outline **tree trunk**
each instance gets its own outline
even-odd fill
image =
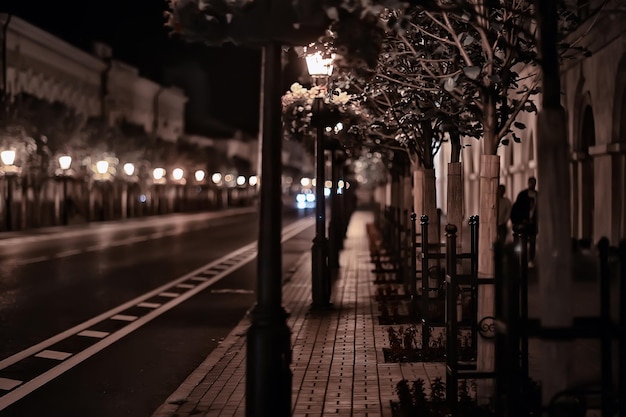
[[[423,169],[424,178],[423,193],[424,212],[429,218],[429,231],[428,235],[430,244],[440,243],[440,221],[436,203],[436,186],[435,169]]]
[[[571,302],[571,285],[570,194],[567,153],[566,116],[562,109],[544,109],[539,112],[538,123],[538,165],[538,176],[541,180],[540,196],[538,203],[539,226],[540,230],[537,254],[542,327],[572,327]],[[570,351],[572,345],[565,341],[545,340],[542,344],[542,353],[541,357],[543,373],[541,377],[543,397],[546,404],[558,391],[568,388],[568,375],[572,365]]]
[[[542,108],[538,116],[537,129],[537,164],[541,195],[538,199],[538,226],[540,230],[537,254],[542,327],[568,327],[572,326],[571,304],[570,191],[568,159],[568,144],[566,126],[566,116],[561,101],[559,63],[557,59],[557,7],[555,1],[536,0],[540,37],[540,51],[543,77]],[[570,346],[566,342],[547,340],[542,343],[542,353],[541,357],[543,373],[541,377],[543,403],[547,404],[556,392],[568,388],[568,375],[571,368]]]
[[[493,279],[495,274],[493,246],[497,236],[497,189],[499,182],[500,157],[496,155],[487,155],[483,154],[480,161],[479,206],[479,237],[478,260],[478,279]],[[491,318],[495,313],[494,303],[495,299],[495,287],[492,283],[478,285],[478,322],[485,319],[484,325],[494,324]],[[494,371],[495,353],[494,340],[479,337],[477,347],[478,351],[477,366],[479,371]],[[489,380],[479,380],[478,389],[478,401],[482,404],[489,402],[493,399],[493,382]]]
[[[424,171],[421,167],[417,167],[413,172],[413,211],[416,215],[419,222],[421,215],[425,214],[424,209]]]
[[[409,216],[413,210],[412,176],[410,172],[408,174],[403,176],[403,203],[402,208],[407,212]]]
[[[447,223],[457,226],[457,251],[462,250],[463,234],[463,199],[462,164],[459,162],[449,162],[448,167],[447,196]]]

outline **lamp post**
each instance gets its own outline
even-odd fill
[[[333,139],[329,146],[331,158],[331,180],[330,182],[331,216],[329,224],[329,246],[328,263],[330,268],[336,269],[340,267],[339,260],[340,245],[341,236],[339,230],[340,225],[339,202],[340,194],[338,194],[339,172],[339,155],[334,151],[341,151],[339,140]],[[334,129],[337,131],[341,129],[339,126]]]
[[[153,207],[156,203],[156,207],[152,209],[154,214],[161,214],[160,193],[159,185],[165,182],[166,171],[163,167],[158,167],[153,170],[152,177],[153,175],[154,188]]]
[[[204,196],[204,192],[203,186],[206,175],[205,171],[201,169],[197,169],[194,173],[194,178],[196,182],[197,186],[196,199],[196,209],[203,210],[204,206],[203,202]]]
[[[15,149],[8,149],[0,152],[0,158],[4,166],[4,173],[6,177],[7,189],[5,218],[7,231],[11,231],[13,222],[12,219],[13,179],[17,174],[18,170],[16,166],[14,165],[16,157],[16,153]]]
[[[134,210],[133,204],[128,203],[133,200],[129,198],[129,183],[134,181],[136,178],[134,177],[135,171],[135,164],[128,162],[123,165],[123,169],[125,176],[123,185],[123,189],[121,201],[121,214],[124,219],[129,217]]]
[[[61,155],[58,159],[59,166],[61,170],[62,190],[63,203],[62,218],[62,225],[68,225],[68,211],[67,188],[67,179],[69,175],[69,170],[71,165],[72,157],[68,155]]]
[[[182,212],[184,204],[185,196],[184,188],[183,187],[182,199],[179,195],[181,186],[184,186],[185,182],[184,175],[184,170],[181,168],[175,168],[172,172],[172,178],[174,182],[175,191],[174,196],[174,211]]]
[[[107,218],[105,214],[106,210],[105,204],[107,203],[107,199],[105,197],[105,188],[102,184],[108,177],[109,163],[105,160],[100,160],[96,162],[97,178],[101,184],[100,183],[101,193],[101,207],[100,220],[103,221]]]
[[[212,174],[211,180],[214,185],[213,189],[214,195],[215,205],[215,209],[219,209],[222,207],[221,200],[222,197],[221,192],[222,178],[222,174],[218,172],[216,172]]]
[[[315,235],[312,248],[312,304],[313,309],[327,308],[331,306],[330,299],[330,280],[328,264],[328,242],[325,235],[326,218],[325,213],[325,196],[324,192],[325,174],[324,139],[324,127],[321,115],[323,98],[318,95],[314,100],[314,113],[316,132],[315,158],[316,162],[315,213]],[[333,57],[326,58],[319,52],[306,56],[307,69],[317,86],[333,72]]]

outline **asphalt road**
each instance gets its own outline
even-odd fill
[[[258,219],[253,209],[238,214],[180,215],[132,222],[91,225],[87,228],[66,228],[64,232],[0,240],[0,416],[22,417],[35,416],[93,417],[150,416],[236,325],[256,301],[256,246]],[[289,233],[283,244],[283,275],[287,276],[305,251],[310,250],[314,232],[312,214],[287,210],[283,216],[283,233]]]

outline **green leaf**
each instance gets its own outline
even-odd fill
[[[456,82],[455,82],[454,78],[450,77],[444,81],[444,89],[449,92],[453,91],[456,86]]]
[[[472,66],[470,67],[464,67],[463,70],[464,74],[469,78],[473,80],[476,80],[480,74],[481,71],[479,66]]]
[[[463,42],[462,41],[463,46],[468,46],[474,43],[475,39],[470,35],[468,35],[464,37]]]

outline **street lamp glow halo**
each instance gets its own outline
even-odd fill
[[[317,52],[307,55],[305,58],[309,74],[313,77],[327,77],[331,75],[333,71],[333,62],[335,58],[335,54],[331,54],[331,56],[326,58],[322,56],[321,52]]]
[[[13,149],[9,149],[1,152],[0,153],[0,160],[1,158],[3,164],[6,165],[13,165],[15,161],[16,155],[16,151]]]
[[[134,164],[130,163],[125,163],[123,167],[123,169],[125,173],[127,176],[131,176],[134,174],[135,168]]]
[[[177,181],[179,181],[183,178],[184,174],[184,170],[181,168],[175,168],[172,172],[172,178]]]
[[[59,165],[62,170],[67,170],[71,167],[72,157],[68,155],[60,155],[58,159]]]
[[[97,161],[96,165],[96,169],[99,174],[105,174],[108,172],[109,164],[108,162],[104,160],[99,160],[101,161]]]
[[[197,182],[202,182],[204,179],[206,174],[205,173],[203,170],[200,169],[195,171],[194,176]]]
[[[160,180],[164,177],[166,172],[164,168],[162,168],[158,167],[160,168],[155,168],[153,171],[153,176],[154,180]]]

